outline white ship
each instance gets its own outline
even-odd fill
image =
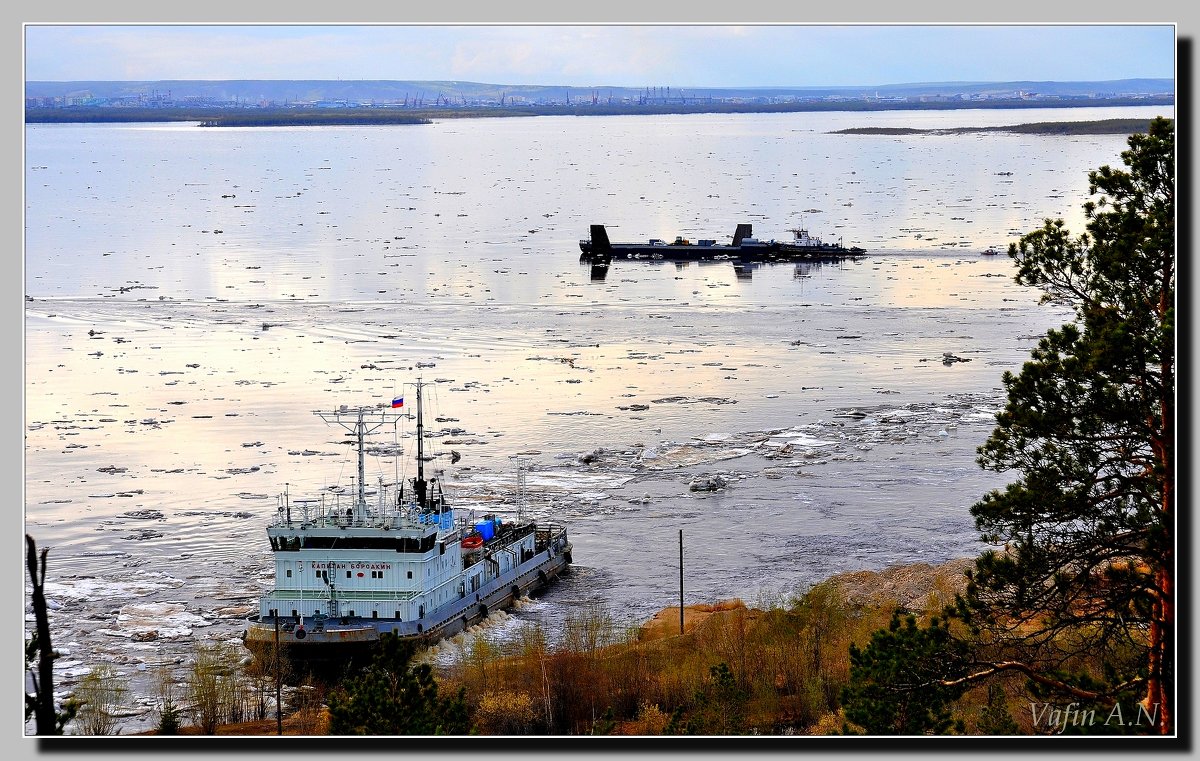
[[[456,508],[446,501],[439,476],[425,478],[424,432],[421,385],[418,381],[416,397],[417,477],[391,484],[379,483],[370,495],[364,484],[364,437],[397,420],[397,413],[385,405],[314,413],[353,432],[357,440],[357,484],[348,494],[326,489],[317,500],[292,500],[288,494],[279,495],[278,516],[267,529],[275,564],[274,588],[261,598],[258,614],[250,617],[243,639],[250,650],[261,656],[277,646],[293,661],[340,661],[371,650],[385,633],[409,640],[432,641],[455,634],[569,570],[572,549],[564,526],[526,521],[519,510],[513,519]],[[403,407],[403,398],[393,401],[392,408]],[[518,470],[518,491],[524,478]]]

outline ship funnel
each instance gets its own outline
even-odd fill
[[[732,245],[735,247],[739,247],[743,239],[752,237],[752,224],[738,224],[735,231]]]
[[[602,252],[606,254],[612,248],[604,225],[590,225],[590,234],[593,254]]]

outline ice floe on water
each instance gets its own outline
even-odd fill
[[[133,597],[145,597],[169,589],[177,589],[185,585],[184,580],[163,572],[137,569],[125,572],[118,577],[101,578],[90,576],[47,578],[44,587],[47,598],[60,604],[71,603],[93,603],[109,600],[121,600]]]
[[[725,488],[729,483],[726,477],[719,474],[701,474],[691,481],[688,485],[689,491],[696,492],[714,492]]]
[[[585,519],[611,514],[615,509],[600,506],[615,495],[628,505],[650,504],[652,498],[639,485],[662,477],[681,478],[674,487],[656,487],[656,492],[699,495],[718,494],[753,477],[778,482],[783,490],[791,477],[811,478],[820,474],[815,468],[890,456],[888,447],[926,441],[932,446],[960,436],[961,430],[974,429],[972,440],[978,439],[994,421],[997,400],[983,395],[952,395],[942,400],[901,404],[864,405],[830,410],[829,416],[784,427],[703,434],[688,441],[633,442],[626,446],[596,447],[574,455],[561,453],[550,463],[535,464],[527,470],[526,481],[530,501],[548,514],[564,510],[570,518]],[[509,488],[508,477],[475,470],[460,484],[479,495],[496,488],[498,494]],[[729,469],[717,473],[710,468],[716,463],[730,463]]]
[[[539,470],[529,470],[525,476],[526,487],[530,489],[540,489],[562,491],[575,491],[583,489],[591,490],[620,487],[629,482],[633,477],[615,473],[587,472],[576,470]]]
[[[491,474],[475,472],[448,483],[458,506],[463,509],[496,512],[514,512],[521,507],[534,517],[545,515],[565,503],[578,503],[595,504],[610,498],[610,491],[619,489],[635,478],[625,473],[599,470],[584,470],[569,464],[531,467],[525,474],[525,504],[517,505],[515,474]]]
[[[665,442],[643,449],[634,462],[634,467],[656,470],[662,470],[687,467],[743,457],[751,452],[749,448],[729,447],[726,440],[706,440],[702,443],[679,443]]]
[[[111,636],[127,638],[141,642],[163,639],[179,639],[191,636],[195,628],[212,626],[214,622],[187,610],[187,604],[182,602],[140,602],[122,606],[116,618],[116,627],[98,629],[99,633]]]
[[[812,434],[819,427],[809,425],[776,432],[769,432],[771,438],[766,441],[762,442],[763,446],[777,448],[787,447],[820,448],[831,447],[837,445],[838,441],[816,438]]]

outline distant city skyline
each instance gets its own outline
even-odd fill
[[[1174,77],[1175,32],[1171,24],[771,25],[226,25],[30,24],[25,27],[25,77],[27,81],[225,79],[433,80],[568,86],[777,87],[861,86],[948,81],[1092,81]]]

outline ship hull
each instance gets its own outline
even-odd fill
[[[604,243],[597,245],[593,240],[580,240],[581,261],[606,264],[612,260],[673,261],[711,261],[728,260],[748,262],[782,262],[852,258],[865,255],[865,249],[834,244],[808,244],[800,245],[785,242],[756,240],[740,242],[734,245],[719,244],[705,245],[690,243]]]
[[[778,243],[772,252],[772,256],[788,261],[800,261],[810,259],[837,259],[860,256],[866,253],[864,249],[857,247],[846,247],[838,245],[798,246],[785,243]]]
[[[759,249],[763,249],[758,253],[765,253],[767,246],[733,246],[720,244],[708,246],[689,244],[684,245],[664,244],[611,244],[607,249],[600,251],[593,247],[589,241],[580,241],[581,259],[591,262],[606,260],[637,259],[648,260],[685,261],[705,261],[731,259],[750,254]]]

